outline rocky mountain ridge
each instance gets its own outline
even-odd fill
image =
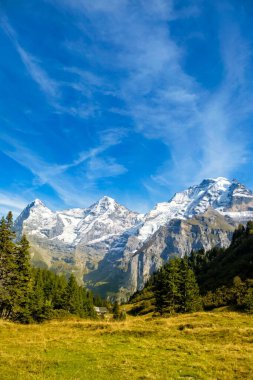
[[[205,179],[199,185],[193,186],[182,192],[176,194],[167,202],[158,203],[150,212],[145,215],[132,212],[109,197],[104,197],[93,205],[85,209],[78,208],[54,212],[48,208],[38,199],[28,205],[15,222],[15,228],[18,234],[26,233],[32,245],[33,261],[35,265],[46,266],[60,272],[75,272],[80,281],[84,280],[89,287],[105,296],[114,294],[119,292],[123,298],[142,287],[149,276],[173,255],[185,255],[192,249],[208,249],[215,245],[222,246],[229,245],[233,229],[238,222],[245,222],[253,218],[253,193],[236,180],[230,181],[222,176],[215,179]]]

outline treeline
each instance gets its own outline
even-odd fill
[[[82,317],[95,317],[96,315],[94,308],[94,298],[92,293],[83,287],[78,285],[74,275],[72,273],[67,281],[65,276],[57,275],[48,270],[42,269],[37,269],[33,268],[31,272],[30,290],[28,299],[21,315],[18,320],[22,322],[28,322],[35,321],[40,322],[46,319],[50,319],[60,317],[65,317],[72,314]]]
[[[226,249],[216,247],[207,252],[201,250],[194,252],[184,258],[173,258],[167,263],[156,273],[151,276],[144,289],[134,294],[129,302],[136,304],[132,309],[132,314],[144,314],[153,311],[159,312],[161,314],[181,313],[195,311],[203,309],[207,310],[213,308],[223,306],[230,306],[237,309],[249,312],[253,312],[253,222],[248,222],[246,227],[241,225],[235,230],[230,247]]]
[[[30,263],[29,244],[24,235],[19,242],[15,242],[15,234],[13,230],[13,220],[11,211],[6,218],[2,218],[0,222],[0,318],[8,319],[24,323],[37,322],[61,316],[66,316],[70,314],[74,314],[83,317],[93,317],[96,315],[93,305],[102,306],[103,302],[99,297],[94,297],[92,293],[83,287],[78,285],[73,274],[67,280],[65,276],[57,275],[48,270],[32,268]]]

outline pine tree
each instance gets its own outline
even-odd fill
[[[248,221],[247,223],[246,230],[246,234],[249,235],[253,235],[253,221]]]
[[[13,276],[12,285],[13,311],[13,318],[21,321],[25,321],[29,319],[28,302],[31,290],[31,269],[29,249],[29,242],[24,235],[16,246],[13,254],[15,265],[15,272]]]
[[[115,320],[119,320],[120,318],[120,310],[118,301],[115,301],[113,307],[113,317]]]
[[[68,283],[66,290],[66,309],[72,314],[76,314],[80,316],[83,316],[83,295],[82,288],[78,286],[75,276],[72,273],[69,278]]]
[[[84,288],[82,288],[83,302],[83,316],[86,317],[94,317],[94,319],[97,315],[94,309],[93,301],[93,297],[90,296],[93,295]]]
[[[15,237],[13,230],[12,212],[9,212],[6,218],[2,218],[0,224],[0,316],[3,318],[9,318],[11,315],[13,307],[13,279],[16,274],[16,264],[14,258],[15,245],[13,241]]]
[[[180,284],[181,282],[180,289],[181,297],[180,312],[190,312],[199,310],[202,308],[201,299],[199,294],[199,290],[198,286],[193,270],[189,266],[187,259],[182,259],[180,269]]]
[[[168,302],[167,285],[167,273],[164,266],[158,272],[155,277],[153,288],[155,297],[155,301],[156,309],[160,314],[164,313],[167,307]]]
[[[45,303],[46,303],[43,286],[43,281],[42,270],[40,269],[35,269],[34,271],[33,269],[32,289],[29,301],[29,307],[31,315],[32,318],[36,321],[40,322],[42,321],[46,318],[45,313]]]
[[[181,260],[178,258],[174,258],[170,260],[170,264],[168,268],[169,269],[168,274],[168,298],[169,300],[168,305],[169,303],[168,312],[171,313],[178,312],[180,309],[181,304],[182,300],[182,296],[180,287],[181,281],[181,272],[180,274],[181,267],[180,269]]]
[[[168,313],[173,313],[178,311],[180,307],[181,298],[180,289],[180,269],[179,265],[180,263],[180,259],[173,258],[165,266],[160,269],[155,278],[154,282],[154,286],[155,302],[157,311],[161,314]]]
[[[55,309],[64,309],[64,297],[66,293],[67,285],[67,281],[65,276],[62,275],[58,276],[56,274],[53,283],[54,285],[52,289],[52,301]]]
[[[187,259],[174,258],[169,261],[169,263],[165,264],[154,277],[154,283],[153,287],[154,291],[156,310],[161,314],[168,313],[187,312],[199,310],[201,309],[201,301],[197,282],[194,273],[190,267]]]

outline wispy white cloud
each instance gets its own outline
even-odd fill
[[[45,70],[43,70],[39,63],[37,59],[25,50],[18,41],[18,37],[16,33],[5,16],[1,16],[0,20],[0,24],[3,30],[15,47],[22,61],[31,77],[39,86],[42,91],[48,96],[54,99],[59,97],[59,91],[57,83],[53,79],[49,77]]]
[[[109,129],[100,133],[97,146],[85,152],[81,152],[77,158],[71,162],[66,164],[54,164],[47,162],[25,146],[19,142],[8,136],[2,134],[1,138],[9,147],[2,149],[3,153],[14,160],[27,169],[34,175],[34,179],[33,183],[34,187],[33,192],[37,188],[45,184],[50,185],[66,205],[86,206],[95,201],[100,193],[96,186],[96,181],[100,179],[117,176],[126,172],[126,168],[122,165],[116,162],[114,158],[106,156],[106,151],[110,148],[120,143],[126,134],[125,129]],[[80,167],[79,174],[74,180],[68,171]],[[103,153],[103,158],[99,157]]]
[[[63,71],[70,73],[75,76],[66,82],[53,79],[44,68],[42,62],[25,48],[19,41],[19,37],[6,16],[0,12],[0,26],[4,32],[8,37],[15,48],[28,73],[32,79],[39,87],[56,113],[61,114],[68,114],[74,117],[85,119],[91,116],[94,116],[98,109],[99,108],[92,96],[94,88],[101,90],[99,86],[103,85],[102,79],[89,72],[73,67],[58,67]],[[77,91],[82,96],[80,100],[71,104],[66,105],[63,100],[64,90],[67,87]],[[88,102],[86,98],[90,99]]]

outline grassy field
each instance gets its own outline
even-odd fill
[[[177,316],[165,319],[145,317],[130,317],[124,322],[108,322],[73,320],[60,322],[54,321],[39,325],[17,325],[0,320],[0,380],[15,379],[69,379],[86,379],[90,380],[127,379],[253,379],[253,316],[224,311],[217,311],[208,313],[199,313]]]

